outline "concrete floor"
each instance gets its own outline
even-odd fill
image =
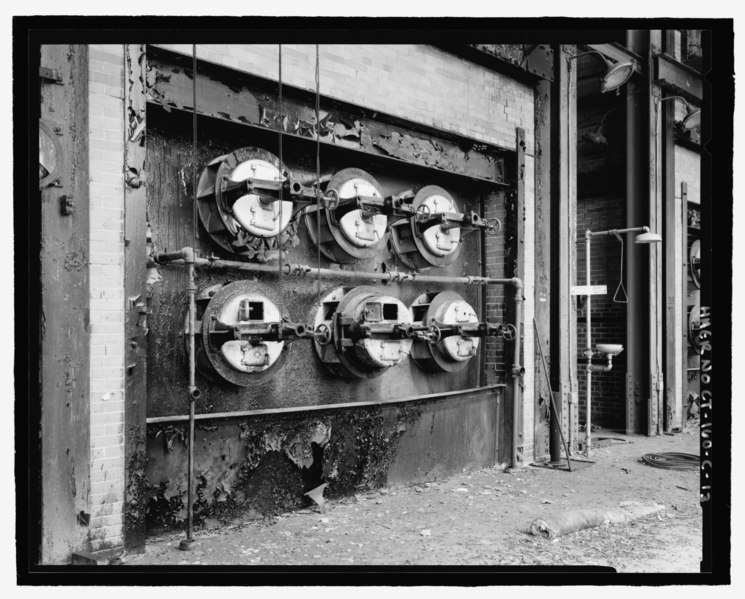
[[[385,489],[326,503],[326,513],[319,513],[317,506],[271,518],[228,523],[209,523],[213,528],[196,530],[193,550],[184,553],[177,548],[183,532],[150,537],[144,554],[123,556],[127,566],[160,565],[431,565],[607,565],[619,572],[698,572],[701,555],[701,517],[698,472],[656,469],[639,461],[643,454],[665,452],[698,453],[698,430],[692,427],[686,432],[655,437],[608,435],[628,441],[594,449],[591,466],[571,472],[528,466],[509,472],[496,467],[467,473],[417,486]],[[529,534],[531,521],[579,508],[617,508],[626,502],[664,505],[664,511],[625,524],[603,525],[550,540]]]

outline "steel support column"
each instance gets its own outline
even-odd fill
[[[648,326],[646,303],[649,295],[648,258],[632,244],[625,244],[625,255],[628,271],[626,282],[628,300],[626,318],[627,323],[626,380],[626,433],[631,434],[647,430],[647,409],[649,393],[648,362],[649,348],[645,340],[645,332]],[[647,178],[649,162],[648,119],[651,102],[648,82],[640,78],[634,78],[625,85],[626,105],[626,225],[631,228],[647,220],[649,187]],[[626,44],[637,53],[649,43],[643,31],[629,31]]]
[[[558,179],[552,147],[558,131],[554,108],[557,94],[552,93],[552,85],[547,81],[540,81],[536,86],[534,95],[535,127],[535,275],[534,316],[538,338],[534,352],[535,374],[535,388],[534,459],[539,459],[550,453],[552,462],[561,459],[560,427],[561,413],[560,401],[556,412],[550,408],[552,389],[560,389],[560,382],[546,378],[552,373],[543,373],[544,363],[539,353],[539,347],[548,348],[551,337],[551,287],[552,275],[551,242],[554,229],[551,218],[551,202],[557,187]],[[548,367],[557,374],[559,369]],[[560,53],[554,52],[554,57]]]
[[[649,246],[649,284],[648,307],[649,357],[648,368],[650,382],[647,431],[647,435],[662,434],[663,395],[664,385],[662,362],[662,323],[663,315],[661,298],[662,284],[661,252],[660,245],[667,247],[667,240],[663,238],[663,243]],[[663,225],[662,168],[662,142],[661,119],[657,107],[657,99],[662,97],[662,90],[652,82],[652,66],[653,56],[660,53],[662,48],[661,30],[652,30],[650,36],[648,57],[649,81],[648,111],[649,115],[649,199],[648,218],[644,219],[652,231],[660,233]],[[641,261],[647,259],[647,251],[635,248]]]
[[[686,296],[684,268],[685,238],[685,207],[675,185],[675,143],[674,134],[675,100],[663,102],[660,108],[664,158],[663,169],[664,224],[663,243],[665,259],[665,330],[664,341],[665,386],[663,427],[666,432],[680,428],[685,384],[686,347],[683,335],[684,316],[686,312]],[[675,40],[674,31],[667,30],[664,37],[664,51],[673,55]]]
[[[576,301],[570,294],[571,288],[576,282],[576,224],[577,214],[576,165],[577,131],[576,127],[577,89],[577,71],[576,62],[567,58],[575,53],[574,46],[561,46],[553,91],[555,98],[553,103],[552,186],[557,190],[552,195],[552,209],[551,268],[552,272],[550,301],[552,314],[556,315],[552,320],[550,346],[552,373],[552,384],[555,384],[557,411],[571,451],[576,446],[578,430],[577,356],[576,337],[577,324]]]

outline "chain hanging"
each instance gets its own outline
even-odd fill
[[[316,86],[315,107],[316,155],[316,217],[317,231],[316,235],[317,243],[317,293],[320,302],[320,280],[321,258],[321,209],[320,170],[320,92],[319,59],[319,45],[316,43],[315,82]]]
[[[192,87],[193,112],[192,125],[193,130],[192,151],[192,190],[193,194],[192,203],[192,222],[193,246],[196,252],[198,236],[198,216],[197,193],[197,93],[196,89],[197,69],[197,55],[196,44],[193,44],[192,53],[193,82]]]
[[[282,244],[283,203],[283,178],[284,174],[283,147],[283,99],[282,76],[282,44],[278,44],[278,89],[279,111],[279,136],[278,141],[279,169],[279,223],[277,239],[277,246],[279,251],[278,262],[278,283],[281,284],[282,278],[283,253]]]

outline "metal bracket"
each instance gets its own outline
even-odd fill
[[[39,75],[40,79],[50,83],[58,84],[63,85],[62,78],[57,69],[40,66],[39,71]]]
[[[525,57],[527,71],[549,81],[554,81],[554,54],[553,49],[548,45],[540,44],[532,47]]]

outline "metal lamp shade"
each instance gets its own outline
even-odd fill
[[[616,90],[630,79],[634,71],[635,65],[633,61],[625,62],[621,62],[614,64],[609,60],[605,60],[608,70],[603,78],[601,85],[601,93]]]
[[[687,109],[687,115],[683,121],[682,125],[685,130],[690,130],[700,126],[701,122],[701,108],[696,108],[686,103]]]
[[[639,235],[635,237],[635,243],[640,244],[648,244],[659,243],[663,240],[660,235],[652,232],[647,232]]]

